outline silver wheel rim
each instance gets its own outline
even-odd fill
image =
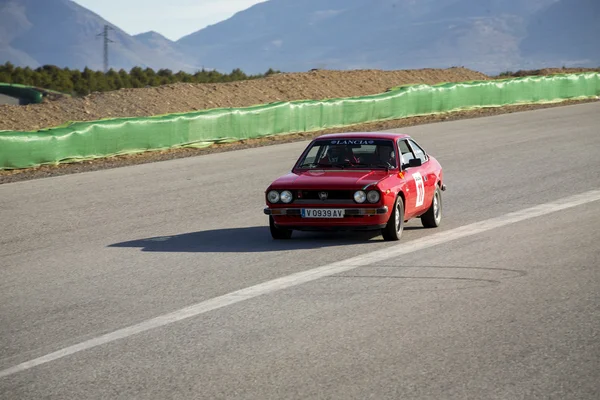
[[[399,232],[401,227],[400,214],[401,210],[400,209],[400,205],[398,204],[397,203],[395,217],[395,221],[396,231]]]
[[[436,191],[436,193],[434,196],[433,203],[433,207],[434,217],[436,221],[439,221],[441,214],[441,212],[439,204],[439,195]]]

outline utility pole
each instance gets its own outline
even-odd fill
[[[108,71],[108,44],[110,43],[114,43],[114,41],[110,40],[108,37],[108,31],[111,30],[115,30],[108,25],[104,25],[104,29],[103,33],[98,34],[97,36],[102,36],[104,40],[103,47],[104,52],[103,53],[103,60],[104,72],[107,73]]]

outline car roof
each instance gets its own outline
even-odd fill
[[[327,134],[319,136],[314,140],[323,139],[328,139],[351,138],[355,138],[378,139],[387,139],[392,140],[399,139],[410,138],[410,136],[406,134],[395,133],[389,132],[350,132],[346,133],[339,133]]]

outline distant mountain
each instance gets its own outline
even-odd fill
[[[86,67],[97,70],[103,70],[103,39],[97,35],[103,31],[104,25],[110,23],[98,15],[69,0],[0,0],[0,64],[9,61],[16,65],[35,67],[46,64],[79,69]],[[118,69],[122,68],[129,69],[135,66],[192,71],[198,70],[192,60],[196,57],[187,56],[180,52],[180,46],[173,43],[171,48],[167,42],[160,46],[133,37],[111,24],[114,29],[109,31],[109,37],[114,42],[109,44],[109,66]]]
[[[252,74],[264,72],[271,68],[287,71],[306,71],[313,68],[342,69],[395,69],[464,66],[491,74],[507,70],[530,69],[546,66],[600,66],[600,0],[270,0],[251,7],[226,20],[198,31],[174,42],[155,32],[130,36],[116,26],[111,33],[109,59],[111,67],[129,69],[134,66],[193,71],[204,68],[228,72],[237,68]],[[102,40],[97,35],[108,21],[69,0],[0,0],[0,63],[7,61],[20,65],[54,64],[60,67],[102,69]]]
[[[549,47],[543,40],[544,35],[535,33],[534,21],[546,18],[546,13],[553,5],[567,7],[568,0],[490,0],[270,0],[238,13],[231,18],[182,38],[177,42],[194,49],[199,58],[205,62],[210,61],[217,69],[228,70],[238,67],[249,73],[263,72],[269,68],[291,71],[303,71],[313,68],[345,69],[364,68],[399,69],[406,68],[464,66],[490,73],[533,65],[539,61],[523,42],[542,48]],[[591,10],[591,3],[600,4],[599,0],[575,0],[583,8],[578,12],[566,13],[570,17],[547,24],[547,29],[574,29],[583,22],[598,27],[598,17],[593,23],[589,17],[582,20],[578,16]],[[588,54],[592,64],[597,57],[600,46],[584,46],[577,41],[567,41],[572,48],[580,48],[580,53]],[[549,62],[563,60],[568,64],[582,59],[559,53],[547,58]]]
[[[170,68],[176,72],[179,70],[174,67],[180,60],[194,60],[195,58],[193,49],[188,48],[184,45],[175,42],[154,31],[151,31],[132,36],[133,38],[153,51],[163,59],[171,60],[170,64],[165,64],[165,68]],[[204,67],[199,60],[198,62],[198,67],[190,65],[185,69],[188,72],[193,72]],[[168,66],[173,64],[173,67]]]
[[[139,34],[133,36],[134,38],[148,47],[156,49],[171,49],[176,43],[157,32],[153,31],[143,33]]]

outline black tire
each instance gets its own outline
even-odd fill
[[[293,230],[281,228],[275,225],[273,216],[269,216],[269,221],[270,231],[273,239],[279,240],[283,240],[290,239],[292,235]]]
[[[396,199],[393,210],[385,228],[382,229],[382,235],[385,241],[395,241],[400,240],[403,231],[404,223],[404,203],[402,198],[399,195]]]
[[[440,189],[437,185],[432,202],[430,208],[421,216],[421,220],[424,227],[429,228],[435,228],[440,226],[442,219],[442,198]]]

